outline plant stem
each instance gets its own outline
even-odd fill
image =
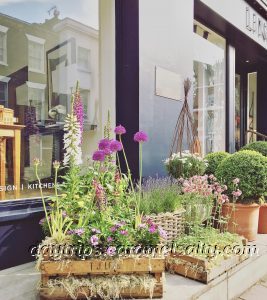
[[[49,220],[47,211],[45,202],[42,188],[41,183],[40,177],[39,177],[37,169],[38,168],[36,164],[35,168],[35,172],[37,180],[38,180],[40,192],[42,201],[45,214],[49,229],[50,234],[52,237],[52,232],[50,222]]]

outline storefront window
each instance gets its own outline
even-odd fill
[[[247,143],[250,143],[257,140],[257,135],[252,133],[251,131],[257,131],[257,74],[258,73],[254,72],[248,74],[248,87],[247,114],[247,123],[248,121],[247,127],[250,132],[248,132],[247,139]]]
[[[94,124],[94,120],[100,120],[98,107],[95,103],[99,100],[99,43],[98,0],[75,0],[33,1],[25,0],[17,1],[7,0],[0,3],[0,130],[1,167],[0,178],[0,200],[38,197],[40,195],[36,179],[33,161],[38,157],[41,161],[40,174],[46,196],[53,192],[53,169],[52,164],[54,160],[62,161],[64,157],[63,141],[65,116],[70,112],[71,104],[71,95],[74,91],[78,80],[84,109],[84,131],[83,142],[86,146],[86,150],[83,154],[83,161],[85,165],[90,155],[95,149],[99,133],[96,129],[98,124]],[[21,140],[16,140],[17,147],[13,155],[14,141],[13,131],[19,124]],[[13,120],[1,119],[1,112],[15,116]]]
[[[215,33],[203,25],[196,21],[194,23],[194,89],[193,112],[195,124],[201,144],[202,150],[202,154],[206,154],[210,152],[221,151],[225,151],[225,50],[226,46],[225,39]]]
[[[240,148],[241,144],[241,126],[240,128],[241,122],[241,111],[240,113],[241,107],[241,76],[238,74],[236,74],[235,77],[235,149],[237,152]]]

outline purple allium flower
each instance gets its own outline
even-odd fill
[[[92,158],[94,161],[99,161],[101,162],[105,160],[105,152],[102,150],[98,150],[94,152]]]
[[[110,155],[114,152],[109,148],[107,148],[103,150],[106,156]]]
[[[75,228],[74,233],[80,236],[84,234],[85,230],[82,228],[78,228],[80,229],[76,229]]]
[[[114,134],[121,135],[126,133],[126,131],[125,127],[121,126],[123,125],[118,125],[115,129],[114,131],[116,133]]]
[[[146,133],[142,131],[138,131],[140,132],[135,133],[134,137],[134,141],[137,142],[141,143],[144,142],[148,141],[148,137]]]
[[[80,92],[79,87],[77,82],[76,90],[74,94],[73,108],[73,112],[76,117],[78,122],[80,126],[80,131],[82,135],[83,130],[84,116],[84,112],[83,103],[80,94]]]
[[[122,235],[128,235],[128,231],[126,230],[121,230],[120,233]]]
[[[155,233],[156,231],[156,227],[157,226],[153,225],[149,228],[149,232],[151,233]]]
[[[112,226],[110,229],[111,232],[114,232],[118,229],[114,226]]]
[[[107,236],[107,242],[112,242],[113,240],[113,238],[109,236],[108,238]]]
[[[114,256],[116,253],[116,248],[113,246],[109,246],[111,247],[108,247],[106,252],[108,256]]]
[[[104,150],[108,148],[109,148],[110,144],[110,140],[106,138],[103,139],[102,138],[99,142],[98,146],[99,150]]]
[[[98,229],[94,228],[93,227],[91,231],[94,233],[100,234],[102,232]]]
[[[110,150],[113,152],[121,151],[123,148],[122,143],[116,140],[112,140],[110,144]]]
[[[99,242],[99,238],[95,235],[93,235],[92,237],[91,235],[90,241],[93,246],[97,246],[99,244],[98,240]]]

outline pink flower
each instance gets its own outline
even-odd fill
[[[168,238],[166,237],[168,237],[166,232],[163,228],[159,226],[158,229],[159,233],[161,238],[166,239]]]
[[[112,140],[110,143],[110,150],[113,152],[121,151],[123,148],[122,143],[116,140]]]
[[[114,226],[112,226],[110,229],[111,232],[114,232],[118,229]]]
[[[91,235],[90,241],[93,246],[95,246],[99,244],[98,240],[99,242],[99,238],[95,235],[93,235],[92,237]]]
[[[113,238],[109,236],[108,238],[107,236],[107,242],[112,242],[113,240]]]
[[[134,141],[140,143],[148,141],[148,137],[146,133],[142,131],[138,131],[140,132],[135,133],[134,137]]]
[[[80,236],[83,235],[85,230],[82,228],[77,228],[79,229],[75,229],[74,232],[76,234]]]
[[[122,235],[128,235],[128,231],[126,230],[121,230],[120,233]]]
[[[242,195],[242,191],[238,189],[237,190],[232,192],[232,195],[237,198],[241,196]]]
[[[100,234],[101,232],[101,231],[95,228],[92,228],[92,230],[90,230],[94,233]]]
[[[108,256],[114,256],[116,253],[116,248],[112,246],[108,247],[106,252]]]
[[[116,133],[114,134],[121,135],[126,133],[126,131],[125,127],[121,126],[123,125],[118,125],[115,129],[114,131]]]
[[[149,228],[149,232],[151,233],[155,233],[156,229],[156,227],[157,226],[153,225]]]
[[[99,150],[104,150],[108,148],[109,148],[110,144],[110,140],[106,138],[105,139],[101,139],[99,142],[98,146]]]
[[[235,185],[239,184],[240,180],[239,178],[235,178],[233,181],[233,182]]]
[[[105,152],[102,150],[98,150],[94,152],[92,158],[94,161],[99,161],[101,162],[105,160]]]

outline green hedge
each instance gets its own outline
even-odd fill
[[[207,161],[208,165],[206,169],[206,174],[215,174],[216,171],[220,163],[226,158],[230,156],[231,155],[227,152],[213,152],[215,153],[210,153],[205,156],[205,160]]]

